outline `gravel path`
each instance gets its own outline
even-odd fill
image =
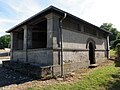
[[[25,82],[32,81],[33,79],[29,77],[19,73],[12,70],[7,69],[0,67],[0,90],[9,90],[4,88],[4,87],[9,85],[16,84],[21,84]]]

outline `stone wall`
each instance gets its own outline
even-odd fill
[[[45,66],[54,64],[53,63],[53,52],[52,51],[54,50],[40,49],[30,49],[32,50],[28,50],[28,62],[33,63],[39,64],[41,66]]]
[[[70,63],[79,62],[83,62],[88,61],[88,51],[87,50],[85,51],[71,51],[73,50],[69,51],[66,50],[66,52],[65,50],[63,54],[64,56],[63,55],[64,63]],[[54,51],[53,54],[54,56],[52,57],[56,60],[54,60],[54,65],[59,64],[60,63],[59,59],[60,61],[60,51],[58,50],[59,51]],[[57,63],[57,61],[58,61],[58,62]]]
[[[37,66],[30,63],[17,62],[9,61],[3,61],[3,67],[10,69],[12,69],[21,73],[24,74],[28,75],[32,77],[39,78],[43,78],[45,79],[50,78],[56,76],[54,77],[59,76],[61,75],[61,66],[59,65],[43,66]],[[80,63],[80,62],[78,63],[72,63],[64,64],[64,74],[69,74],[71,72],[77,70],[75,69],[84,68],[88,68],[88,66],[85,62],[84,65],[87,67],[81,67],[83,66],[82,64],[84,63]]]
[[[26,54],[25,50],[14,50],[12,55],[12,59],[10,60],[15,61],[17,61],[20,62],[18,61],[22,62],[26,62]]]
[[[73,70],[80,68],[85,68],[89,67],[90,63],[89,58],[89,46],[88,48],[86,47],[87,41],[90,38],[95,41],[96,48],[95,51],[95,57],[96,63],[101,63],[102,61],[105,57],[105,53],[107,46],[106,48],[107,43],[105,38],[99,38],[86,34],[82,34],[84,33],[69,30],[63,29],[63,47],[64,51],[63,55],[64,63],[65,67],[67,64],[67,69],[69,66],[69,69]],[[53,63],[54,61],[53,65],[60,65],[60,50],[58,49],[59,50],[55,50],[53,53],[53,60],[54,58]],[[67,70],[69,71],[71,70]]]
[[[86,49],[86,45],[88,38],[91,38],[95,41],[96,45],[96,50],[104,50],[108,47],[105,46],[107,46],[106,39],[104,38],[99,38],[88,35],[78,32],[67,30],[63,29],[63,45],[66,50],[66,48],[79,49]]]
[[[25,50],[17,50],[13,51],[13,57],[12,61],[22,62],[26,62],[26,57],[28,59],[27,62],[40,65],[41,66],[43,66],[52,65],[53,61],[52,55],[53,57],[52,50],[42,49],[30,49],[27,51],[27,55]]]
[[[106,59],[105,55],[105,51],[95,51],[95,57],[96,63],[100,64],[103,60],[104,62],[105,57]]]

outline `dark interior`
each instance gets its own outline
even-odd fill
[[[46,48],[47,46],[47,20],[43,21],[35,25],[32,31],[32,47],[33,49],[42,48]]]
[[[95,51],[92,43],[90,41],[89,46],[89,56],[90,64],[95,64]]]

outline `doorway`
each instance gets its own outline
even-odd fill
[[[95,49],[92,43],[90,41],[89,46],[89,56],[90,64],[95,64]]]

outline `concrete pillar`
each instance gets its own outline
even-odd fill
[[[27,25],[23,26],[24,32],[23,45],[23,50],[27,50],[27,26],[25,26]]]
[[[11,39],[11,50],[13,50],[13,32],[10,33]]]
[[[109,59],[110,58],[109,51],[110,50],[109,45],[109,34],[107,37],[107,58]]]
[[[55,13],[51,13],[45,16],[47,19],[47,48],[54,48],[58,47],[58,44],[59,40],[58,42],[59,32],[59,16],[54,14]]]
[[[27,31],[28,29],[27,34],[27,47],[28,49],[32,49],[32,27],[28,26]]]
[[[26,49],[32,48],[32,30],[28,25],[24,25],[26,26],[23,26],[24,32],[24,38],[23,47],[23,51],[24,49],[26,53],[25,58],[26,62],[30,61],[28,59],[28,50]]]
[[[18,47],[18,37],[17,36],[18,34],[14,32],[9,33],[11,34],[11,50],[16,50]]]
[[[60,17],[56,15],[54,15],[54,20],[53,18],[54,23],[53,28],[54,33],[53,34],[53,48],[56,48],[60,47],[60,33],[59,20]]]
[[[107,36],[107,38],[108,50],[110,50],[109,45],[109,36]]]
[[[61,45],[59,45],[60,40],[59,35],[60,34],[59,29],[59,20],[60,16],[53,13],[51,13],[45,16],[47,20],[47,48],[52,48],[52,49],[57,48]],[[52,55],[51,59],[50,57],[48,62],[54,64],[52,65],[56,65],[60,62],[59,59],[57,61],[56,56],[57,55],[53,54],[53,50],[51,50]],[[60,52],[59,50],[58,53]]]
[[[17,33],[12,32],[10,33],[11,35],[11,51],[10,56],[10,60],[13,60],[13,50],[17,49],[18,43],[17,42],[18,38],[17,37]]]
[[[25,25],[24,27],[23,25],[24,33],[24,39],[23,46],[23,50],[26,50],[32,48],[32,28],[30,28],[30,26]]]

